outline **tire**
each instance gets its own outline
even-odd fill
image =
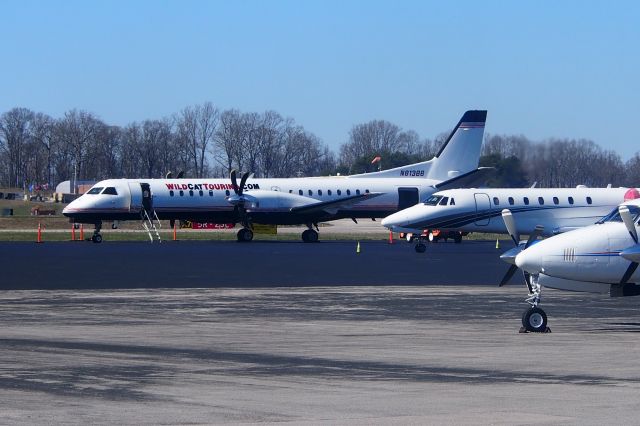
[[[418,253],[424,253],[426,250],[426,245],[422,243],[417,243],[415,247],[415,251]]]
[[[246,228],[243,228],[238,231],[237,236],[237,241],[240,242],[251,242],[253,238],[253,233],[250,229]]]
[[[531,307],[524,312],[522,318],[522,323],[526,330],[532,332],[545,332],[547,329],[547,317],[545,311],[538,307]]]
[[[102,238],[101,234],[96,234],[91,237],[92,242],[97,243],[99,243],[98,244],[102,242]]]
[[[308,229],[304,231],[303,230],[302,237],[303,242],[308,243],[314,243],[318,241],[318,233],[314,230]]]

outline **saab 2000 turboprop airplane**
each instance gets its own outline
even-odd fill
[[[91,223],[96,225],[92,241],[102,242],[100,231],[103,221],[143,220],[144,228],[155,230],[155,222],[162,220],[185,220],[216,223],[241,223],[243,227],[238,233],[238,241],[249,241],[253,239],[252,224],[304,224],[309,228],[302,233],[303,242],[313,242],[318,240],[317,222],[348,218],[381,218],[417,203],[439,189],[443,189],[476,185],[487,177],[491,168],[477,168],[486,119],[486,111],[466,111],[435,158],[427,161],[373,173],[346,176],[264,179],[249,179],[249,173],[244,173],[238,185],[235,170],[231,174],[231,181],[216,179],[112,179],[99,182],[86,193],[68,205],[62,213],[75,223]]]
[[[395,232],[405,232],[421,234],[424,229],[466,232],[507,233],[501,216],[502,209],[508,208],[516,221],[518,234],[527,234],[538,225],[543,226],[546,237],[593,224],[605,215],[615,206],[625,200],[629,188],[591,188],[580,186],[575,188],[511,188],[455,189],[436,192],[424,202],[395,213],[382,220],[382,225]],[[424,252],[426,248],[420,237],[415,248],[417,252]]]
[[[505,253],[501,257],[510,264],[513,257],[516,263],[511,268],[523,270],[529,296],[526,300],[531,306],[523,315],[523,326],[530,331],[544,331],[547,327],[547,315],[539,306],[542,287],[581,292],[610,293],[611,297],[633,296],[640,295],[640,273],[637,268],[640,263],[640,245],[638,239],[638,227],[640,223],[640,194],[637,190],[631,190],[635,192],[636,199],[629,200],[616,207],[596,224],[572,231],[533,243],[534,235],[522,250],[511,249],[515,256]],[[504,221],[511,227],[508,221]]]

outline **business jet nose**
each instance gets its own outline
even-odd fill
[[[543,267],[543,258],[545,247],[544,241],[534,245],[533,245],[517,254],[515,258],[515,264],[520,268],[530,273],[538,273],[542,271]]]
[[[398,212],[390,215],[385,218],[381,221],[381,225],[393,231],[397,227],[402,226],[406,221],[406,217],[402,212]]]

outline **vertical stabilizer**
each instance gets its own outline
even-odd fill
[[[481,147],[483,140],[484,131],[487,113],[487,110],[470,110],[465,113],[452,132],[447,140],[433,160],[428,176],[429,178],[444,181],[474,170],[478,167]]]

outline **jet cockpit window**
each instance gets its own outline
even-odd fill
[[[446,206],[448,202],[448,197],[445,196],[444,198],[443,196],[439,203],[439,205],[441,205]]]
[[[615,207],[611,212],[596,223],[601,224],[607,222],[623,222],[619,212],[618,207]],[[632,218],[635,223],[640,217],[640,207],[632,205],[629,205],[628,208]]]
[[[86,193],[89,194],[94,195],[99,194],[103,189],[103,187],[93,187]]]
[[[428,205],[433,206],[437,205],[442,198],[443,198],[443,196],[437,195],[433,195],[427,199],[424,203],[424,205]]]
[[[115,187],[106,187],[102,193],[102,194],[113,195],[118,195],[116,190]]]

